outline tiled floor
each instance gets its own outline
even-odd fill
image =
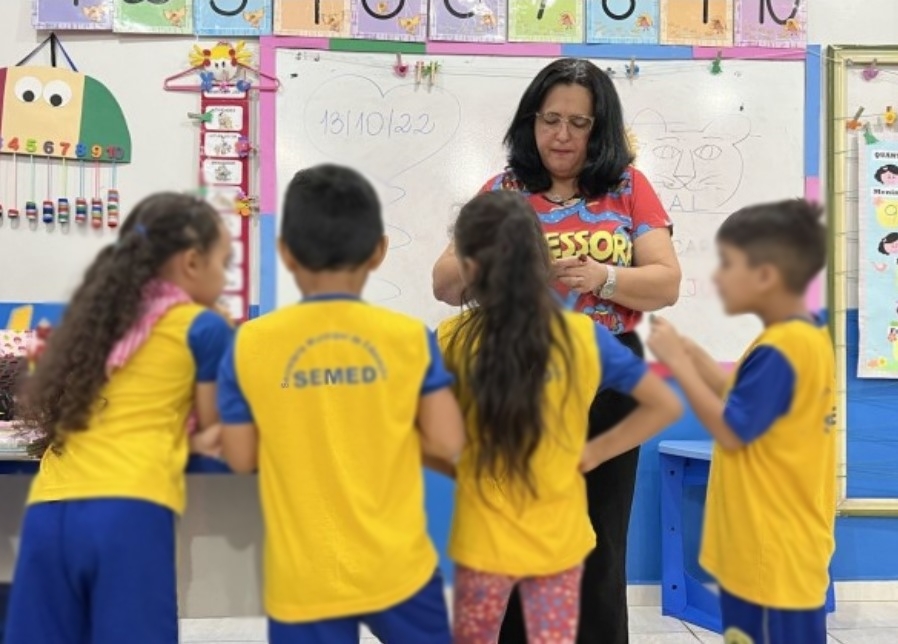
[[[829,618],[830,639],[828,644],[898,644],[898,602],[889,601],[839,602],[837,612]],[[718,643],[722,641],[720,636],[673,619],[661,616],[659,607],[638,606],[631,608],[631,635],[630,644],[683,644]],[[183,620],[181,642],[188,644],[261,644],[266,643],[264,619],[210,619],[206,620]],[[369,636],[363,636],[361,641],[365,644],[376,644],[377,640]]]

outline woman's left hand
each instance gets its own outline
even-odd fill
[[[595,292],[605,285],[608,277],[608,271],[607,266],[585,255],[575,257],[570,257],[557,260],[553,263],[553,268],[556,278],[563,284],[572,290],[580,293]]]

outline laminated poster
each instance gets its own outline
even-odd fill
[[[898,378],[898,137],[877,132],[878,142],[867,144],[859,141],[858,188],[858,258],[859,270],[858,283],[859,351],[857,376],[861,378]]]
[[[38,30],[111,30],[113,25],[113,0],[33,0],[32,11],[32,23],[34,28]]]
[[[158,34],[189,35],[193,33],[193,16],[192,12],[193,0],[168,0],[161,3],[157,0],[115,0],[114,28],[115,32]]]
[[[659,43],[660,0],[588,0],[587,5],[586,30],[586,40],[590,43],[654,44]]]
[[[196,34],[203,36],[241,36],[256,37],[270,34],[272,21],[272,0],[194,0],[193,10],[195,17]]]
[[[783,47],[805,47],[807,40],[806,32],[807,24],[807,0],[736,0],[736,9],[734,18],[735,28],[735,45],[740,46]]]
[[[506,38],[506,0],[432,0],[430,10],[429,39],[436,41],[503,42]]]
[[[660,15],[660,40],[662,44],[672,44],[702,46],[730,46],[733,41],[733,0],[661,0]]]
[[[351,17],[350,0],[278,0],[275,4],[274,27],[274,33],[278,35],[289,35],[311,37],[346,37],[350,34]]]
[[[579,0],[517,0],[510,3],[509,16],[508,40],[519,42],[549,42],[578,43],[583,42],[583,2]]]
[[[351,33],[353,37],[383,40],[410,41],[425,41],[427,34],[427,0],[351,0],[352,22]]]

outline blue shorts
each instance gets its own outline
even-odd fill
[[[378,639],[387,644],[451,644],[452,640],[441,575],[438,571],[426,585],[411,598],[386,610],[371,614],[306,623],[288,624],[269,619],[269,644],[358,644],[361,624],[366,625]]]
[[[4,644],[178,644],[177,588],[175,562],[175,514],[167,508],[140,500],[92,499],[86,500],[38,503],[27,508],[21,538],[21,546],[14,574]]]
[[[827,644],[826,625],[826,612],[824,606],[810,610],[784,610],[768,608],[756,605],[733,596],[721,588],[721,605],[725,644]]]

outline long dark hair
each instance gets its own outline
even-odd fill
[[[478,482],[487,477],[500,481],[521,481],[530,493],[537,494],[530,466],[531,458],[546,434],[543,411],[545,389],[550,370],[554,374],[558,366],[549,364],[553,347],[560,345],[566,371],[570,364],[570,338],[560,303],[551,289],[550,258],[540,225],[530,204],[518,193],[501,191],[480,194],[461,209],[454,231],[456,250],[461,261],[472,261],[476,267],[463,297],[469,308],[448,342],[447,359],[450,368],[472,395],[472,404],[478,431],[469,437],[475,452],[475,471]]]
[[[534,130],[535,119],[549,91],[557,85],[579,85],[587,89],[592,97],[595,122],[589,136],[586,161],[578,179],[580,192],[586,196],[599,197],[618,187],[624,172],[634,159],[628,142],[620,99],[609,76],[586,59],[562,58],[550,63],[539,72],[524,92],[504,140],[508,153],[508,166],[530,192],[542,192],[551,189],[552,178],[539,157]]]
[[[37,432],[41,438],[34,447],[34,454],[41,454],[48,447],[61,448],[67,433],[86,429],[92,408],[107,380],[106,363],[109,352],[140,316],[143,288],[172,256],[194,247],[205,254],[220,237],[220,217],[210,205],[194,197],[170,193],[161,193],[146,198],[135,207],[121,227],[118,241],[103,248],[87,271],[67,308],[60,326],[50,335],[46,351],[37,364],[35,372],[25,381],[18,417],[25,431]]]

